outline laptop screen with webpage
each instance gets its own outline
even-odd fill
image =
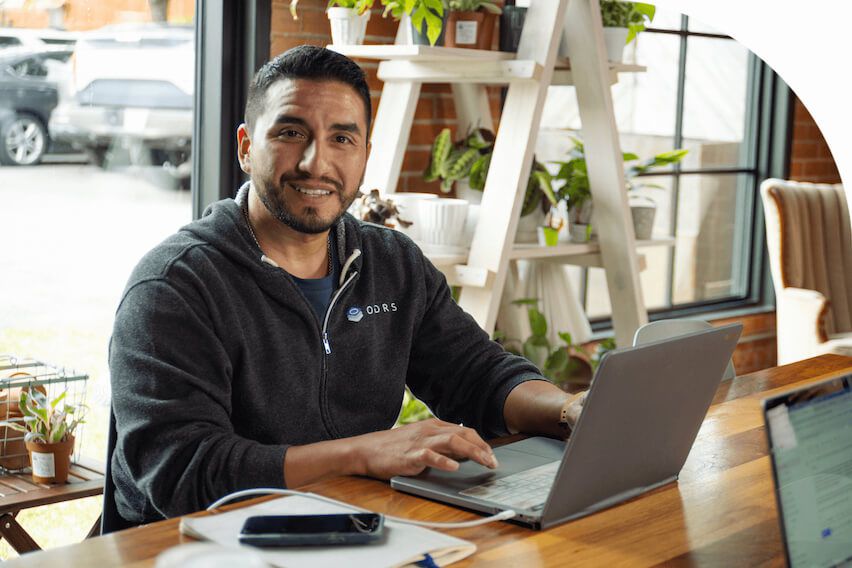
[[[852,566],[852,387],[852,374],[815,384],[765,401],[764,406],[781,526],[789,564],[794,568],[808,566]]]

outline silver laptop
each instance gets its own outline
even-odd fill
[[[816,383],[763,401],[764,415],[772,465],[776,497],[787,562],[792,568],[815,567],[852,566],[852,375],[848,374]]]
[[[456,472],[446,472],[430,469],[415,477],[393,477],[390,484],[395,489],[485,513],[494,513],[513,508],[519,515],[512,520],[536,528],[545,528],[596,512],[675,480],[685,461],[736,345],[742,329],[741,324],[733,324],[634,347],[612,351],[604,357],[593,380],[580,418],[567,443],[543,437],[534,437],[494,449],[500,466],[493,471],[470,461],[463,462]]]

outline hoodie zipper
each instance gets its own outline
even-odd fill
[[[337,290],[330,301],[323,320],[321,331],[321,337],[324,349],[320,387],[320,409],[323,421],[327,430],[335,437],[341,437],[334,425],[328,405],[328,398],[326,390],[328,383],[328,357],[332,352],[328,335],[328,325],[330,320],[330,316],[337,301],[343,293],[358,275],[358,271],[353,271],[345,281],[342,281],[354,260],[360,255],[360,250],[356,249],[344,265],[344,268],[341,274],[341,282]]]
[[[330,316],[335,304],[341,295],[358,274],[355,270],[338,289],[332,297],[328,307],[323,321],[321,333],[324,348],[326,355],[330,355],[332,353],[330,343],[328,336],[328,325],[330,318]]]

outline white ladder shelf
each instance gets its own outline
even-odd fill
[[[508,87],[481,205],[480,216],[468,256],[432,258],[446,273],[449,281],[462,285],[460,304],[489,333],[493,332],[510,261],[521,259],[551,259],[558,262],[604,267],[609,289],[616,342],[628,346],[636,329],[648,320],[639,282],[640,259],[636,246],[672,245],[670,240],[635,242],[623,175],[622,160],[610,89],[619,72],[644,70],[640,66],[609,63],[606,59],[598,0],[531,0],[517,54],[480,50],[404,45],[401,33],[394,45],[329,46],[348,56],[380,60],[378,75],[384,85],[373,128],[371,157],[367,165],[363,187],[389,193],[396,189],[422,83],[451,83],[460,133],[475,125],[494,130],[485,85],[501,84]],[[552,84],[573,84],[577,93],[589,177],[593,194],[598,239],[596,243],[547,247],[514,244],[514,239],[548,87]],[[570,64],[557,58],[558,45],[563,38],[573,55]]]

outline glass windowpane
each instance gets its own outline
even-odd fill
[[[739,267],[747,264],[750,253],[749,227],[744,226],[751,217],[751,211],[744,211],[741,205],[751,183],[751,175],[682,175],[680,180],[674,271],[673,299],[675,304],[680,304],[719,299],[742,294],[747,287],[746,276]]]
[[[748,74],[749,70],[749,53],[747,49],[733,40],[696,37],[689,37],[688,42],[683,117],[683,146],[691,150],[683,163],[685,169],[748,166],[750,161],[744,154],[745,148],[743,144],[746,124]]]

